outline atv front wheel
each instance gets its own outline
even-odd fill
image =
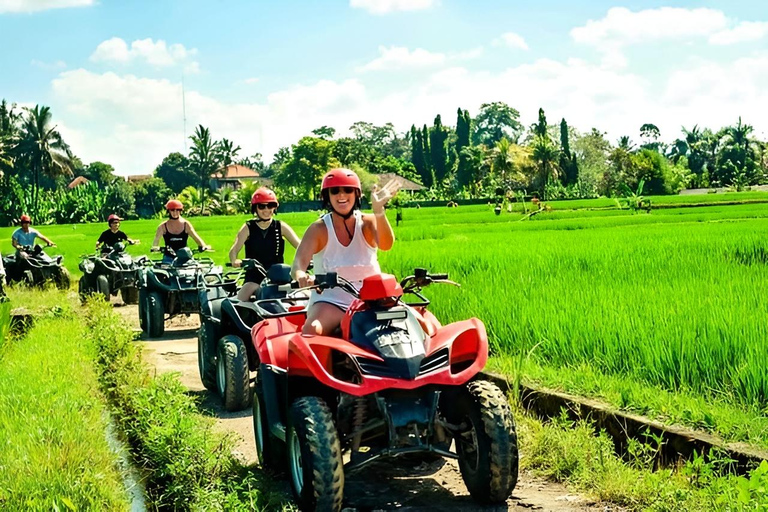
[[[127,287],[120,290],[122,299],[125,304],[135,304],[138,302],[139,294],[138,289],[134,287]]]
[[[146,332],[147,328],[146,325],[146,318],[145,318],[147,306],[146,305],[148,301],[147,295],[147,291],[144,289],[138,289],[138,310],[139,322],[141,330]]]
[[[162,336],[164,332],[164,306],[162,297],[158,292],[152,291],[147,294],[147,298],[145,306],[145,323],[148,337],[153,338]]]
[[[242,339],[235,335],[226,335],[219,340],[218,344],[216,373],[217,389],[227,411],[238,411],[247,407],[250,403],[249,373],[246,349]]]
[[[462,429],[454,434],[459,458],[458,462],[464,482],[473,499],[484,504],[495,504],[504,503],[514,490],[518,476],[518,448],[514,421],[506,398],[497,386],[487,381],[476,381],[467,385],[466,390],[458,396],[449,415]]]
[[[260,465],[265,469],[281,472],[285,471],[287,465],[286,446],[284,442],[275,436],[271,434],[266,412],[266,405],[262,381],[259,375],[257,375],[253,399],[253,414],[254,434],[257,453]]]
[[[301,510],[340,511],[342,507],[344,480],[343,466],[338,433],[334,424],[332,413],[322,398],[308,396],[295,399],[290,409],[286,438],[291,486],[297,502]]]
[[[217,391],[216,366],[214,363],[215,341],[213,333],[214,329],[208,322],[203,321],[198,332],[198,368],[201,381],[206,389],[213,391]]]
[[[96,292],[104,298],[106,302],[110,303],[110,288],[108,278],[104,275],[98,275],[96,278]]]

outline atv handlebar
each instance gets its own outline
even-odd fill
[[[405,293],[412,293],[434,283],[449,284],[459,287],[459,284],[448,279],[448,273],[440,273],[430,274],[426,269],[416,267],[412,276],[405,277],[400,283]]]
[[[261,265],[259,261],[255,259],[242,259],[241,262],[240,268],[244,270],[256,269],[258,271],[264,276],[266,276],[267,272],[265,268]],[[225,267],[239,268],[234,266],[231,262],[225,263]]]

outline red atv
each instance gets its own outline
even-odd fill
[[[444,326],[426,309],[430,301],[420,293],[422,288],[434,282],[449,282],[447,274],[429,274],[423,268],[398,284],[393,275],[383,274],[366,278],[360,290],[335,273],[316,276],[315,286],[319,291],[338,286],[357,297],[343,319],[340,331],[332,336],[301,335],[307,311],[301,306],[286,304],[283,313],[269,313],[270,303],[291,298],[256,301],[264,319],[252,327],[252,341],[260,359],[253,403],[253,418],[257,452],[262,466],[279,471],[287,469],[296,500],[302,510],[341,510],[345,472],[357,470],[377,459],[412,453],[430,453],[458,460],[462,476],[471,496],[480,503],[504,503],[515,487],[518,474],[518,449],[514,421],[506,397],[493,383],[473,379],[486,363],[488,348],[485,326],[475,317]],[[402,301],[404,293],[417,299],[412,302]]]

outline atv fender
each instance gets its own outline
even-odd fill
[[[150,288],[152,288],[163,291],[168,292],[174,291],[174,288],[161,282],[155,274],[154,272],[148,272],[146,275],[147,279],[147,283]]]
[[[284,405],[287,401],[285,394],[285,386],[280,386],[278,382],[285,379],[285,372],[277,368],[262,363],[259,367],[259,377],[262,383],[267,420],[268,422],[271,434],[284,442],[286,438],[286,426],[281,414],[281,401]]]

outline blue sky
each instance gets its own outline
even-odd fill
[[[483,102],[504,101],[519,110],[524,124],[532,123],[542,106],[552,124],[564,117],[581,132],[596,126],[612,140],[626,134],[637,140],[641,123],[656,123],[667,141],[679,136],[681,126],[699,125],[718,129],[742,116],[763,140],[768,136],[768,12],[762,2],[617,2],[404,0],[265,1],[129,0],[0,0],[0,96],[21,105],[48,104],[66,140],[85,162],[100,160],[114,165],[119,174],[149,174],[169,152],[185,150],[181,86],[183,75],[186,105],[186,136],[199,124],[207,125],[215,138],[227,137],[242,147],[241,156],[262,152],[268,162],[277,150],[322,125],[334,126],[342,135],[354,121],[392,122],[399,131],[432,121],[439,112],[445,124],[453,124],[458,106],[475,115]]]

